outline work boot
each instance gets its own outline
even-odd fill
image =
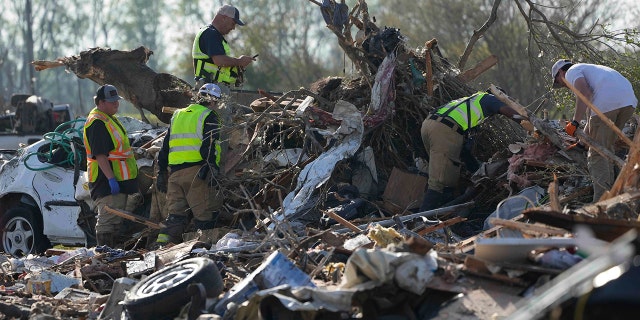
[[[422,203],[419,209],[420,213],[421,212],[432,210],[440,207],[441,204],[443,204],[443,193],[432,189],[427,189],[424,196]]]
[[[96,235],[97,246],[107,246],[110,248],[114,248],[115,246],[114,233],[112,232],[97,232]]]
[[[156,241],[158,243],[166,244],[170,242],[177,244],[182,242],[182,235],[186,227],[188,220],[186,216],[170,214],[164,222],[165,226],[160,232]]]
[[[195,219],[193,221],[193,228],[196,230],[206,230],[215,228],[216,222],[215,220],[211,220],[203,221]]]
[[[454,199],[455,201],[455,192],[456,188],[452,187],[445,187],[442,192],[442,195],[441,202],[440,206],[448,205],[448,203],[453,201]]]

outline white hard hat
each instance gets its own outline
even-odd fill
[[[210,95],[218,99],[221,97],[221,90],[218,85],[211,83],[206,83],[199,89],[199,93],[202,94]]]

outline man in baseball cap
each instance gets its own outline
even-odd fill
[[[218,9],[217,14],[229,17],[233,19],[235,23],[241,26],[244,26],[245,24],[244,22],[240,20],[239,15],[239,11],[236,7],[226,4],[224,5]]]
[[[219,8],[211,23],[203,28],[197,33],[192,46],[192,52],[194,75],[196,82],[196,88],[200,88],[203,83],[213,83],[218,84],[224,95],[229,95],[231,88],[242,84],[243,79],[242,75],[246,67],[250,64],[255,61],[257,56],[243,55],[237,56],[233,55],[231,46],[224,37],[229,33],[235,29],[237,24],[242,26],[246,24],[240,19],[239,11],[236,7],[226,4]]]
[[[572,64],[571,60],[565,59],[558,59],[560,60],[556,61],[552,67],[551,72],[552,79],[553,83],[552,87],[555,88],[560,88],[564,86],[564,84],[562,81],[558,81],[557,77],[558,73],[561,69],[567,70]]]
[[[106,85],[100,86],[96,92],[96,98],[99,102],[99,100],[104,100],[108,102],[114,102],[123,99],[122,97],[118,95],[117,89],[112,85],[108,84],[104,84]]]
[[[609,67],[601,65],[584,63],[574,63],[566,59],[560,59],[553,64],[551,71],[551,75],[554,81],[553,88],[559,88],[566,87],[573,91],[575,97],[575,109],[573,117],[565,126],[565,132],[574,137],[583,120],[587,120],[584,133],[612,153],[617,136],[615,132],[592,109],[596,109],[606,116],[618,129],[622,129],[627,121],[631,118],[638,102],[630,81],[617,71]],[[599,201],[612,186],[615,180],[614,164],[606,158],[593,150],[589,150],[587,156],[588,167],[593,185],[593,202]]]

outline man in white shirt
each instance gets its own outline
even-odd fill
[[[570,60],[560,59],[553,65],[552,70],[553,88],[567,87],[562,79],[569,83],[614,123],[620,130],[633,114],[638,101],[634,93],[631,83],[617,71],[606,66],[582,63],[573,64]],[[581,120],[586,119],[587,123],[584,130],[588,136],[603,146],[612,150],[617,137],[616,133],[595,114],[589,110],[586,103],[576,96],[575,112],[571,121],[567,125],[564,131],[573,136]],[[587,157],[589,171],[592,179],[594,192],[593,197],[594,202],[598,202],[604,192],[611,188],[615,179],[614,170],[614,164],[597,152],[589,150]]]

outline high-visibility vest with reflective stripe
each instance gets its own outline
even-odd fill
[[[95,182],[98,175],[99,166],[97,161],[94,157],[87,137],[86,130],[94,121],[99,120],[104,122],[115,148],[109,152],[108,157],[114,174],[117,180],[120,181],[135,179],[138,173],[138,167],[132,151],[128,137],[122,125],[117,118],[109,116],[95,107],[89,114],[83,129],[83,137],[87,158],[87,169],[90,182]]]
[[[479,92],[471,96],[455,100],[454,100],[445,105],[437,110],[436,114],[450,117],[465,131],[476,126],[483,121],[485,117],[481,106],[480,101],[487,92]]]
[[[209,28],[207,26],[199,31],[193,43],[192,52],[192,56],[194,60],[194,73],[196,77],[207,79],[214,82],[221,82],[229,84],[235,84],[238,73],[237,67],[220,67],[213,62],[212,58],[202,51],[200,47],[200,38],[203,32]],[[222,41],[225,54],[229,56],[231,51],[227,42],[223,39]]]
[[[203,132],[205,120],[209,114],[213,111],[204,106],[197,104],[192,104],[185,108],[177,110],[173,115],[171,119],[171,130],[169,140],[169,152],[168,161],[169,165],[175,165],[185,163],[194,163],[204,160],[200,152],[203,140]],[[215,139],[215,145],[216,155],[215,164],[219,166],[221,153],[221,145],[219,139]],[[218,124],[220,124],[220,120],[218,116]]]

